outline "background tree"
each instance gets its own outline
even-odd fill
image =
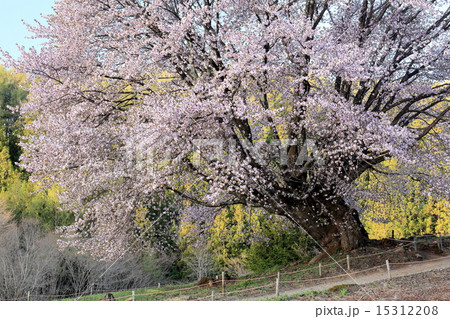
[[[366,187],[370,190],[376,189],[375,194],[380,194],[377,196],[365,196],[359,200],[364,212],[363,221],[366,228],[372,238],[380,239],[392,236],[392,230],[396,238],[403,238],[411,236],[427,234],[448,234],[450,231],[450,211],[449,202],[445,200],[438,200],[429,194],[427,194],[427,188],[420,180],[416,180],[402,174],[389,176],[375,172],[367,172],[360,177],[360,185]],[[394,160],[384,162],[383,166],[390,166],[392,170],[399,171],[403,169],[397,165]]]
[[[14,174],[14,171],[13,166],[10,159],[9,152],[9,148],[7,147],[7,143],[6,138],[2,138],[1,134],[0,137],[0,191],[4,191],[5,190],[9,180],[11,179]]]
[[[38,220],[43,228],[50,231],[54,231],[57,227],[70,224],[74,221],[72,212],[61,210],[58,198],[58,187],[55,186],[53,189],[41,190],[37,185],[25,180],[20,173],[13,171],[12,178],[6,181],[6,186],[4,191],[0,193],[0,199],[3,203],[5,211],[9,213],[13,221],[20,223],[24,219],[34,219]]]
[[[33,179],[49,184],[59,183],[65,191],[61,199],[78,214],[76,224],[65,229],[69,236],[77,235],[79,239],[69,242],[85,250],[101,252],[111,257],[119,255],[129,247],[135,211],[153,193],[171,191],[198,204],[217,206],[240,204],[262,208],[271,213],[285,216],[303,228],[329,252],[339,248],[349,250],[365,244],[367,234],[352,203],[355,192],[354,181],[365,171],[375,169],[386,159],[397,158],[408,170],[407,175],[428,181],[430,189],[448,197],[448,94],[450,84],[441,80],[448,67],[448,46],[450,11],[447,1],[421,0],[254,1],[232,0],[176,1],[62,0],[55,4],[55,14],[48,17],[48,26],[29,27],[36,36],[48,40],[42,51],[24,52],[18,61],[9,60],[9,66],[31,75],[31,100],[22,106],[22,113],[37,116],[29,128],[34,133],[26,147],[22,166],[33,174]],[[431,136],[426,147],[421,144],[425,136]]]
[[[22,124],[19,120],[19,112],[17,108],[21,102],[26,100],[28,92],[21,87],[25,84],[26,75],[22,74],[15,74],[11,71],[7,71],[0,65],[0,134],[6,138],[9,155],[14,167],[19,160],[21,149],[19,145],[19,135],[21,135],[22,128]]]
[[[4,211],[8,213],[16,223],[20,223],[23,218],[28,218],[37,219],[46,230],[53,230],[58,226],[64,225],[74,222],[69,212],[59,210],[59,205],[57,195],[59,189],[56,185],[51,189],[36,193],[41,189],[38,184],[33,184],[28,181],[28,174],[18,168],[17,163],[22,150],[19,144],[19,136],[24,135],[23,126],[24,119],[19,117],[19,104],[27,99],[28,93],[22,87],[26,86],[26,76],[23,74],[16,74],[11,71],[7,71],[0,65],[0,198]]]
[[[58,252],[55,241],[49,236],[43,233],[38,222],[34,220],[26,220],[19,226],[12,224],[7,224],[4,219],[5,216],[1,213],[0,218],[0,289],[0,299],[14,300],[25,297],[28,290],[34,294],[38,294],[46,290],[47,286],[52,282],[51,274],[56,273],[56,268]]]

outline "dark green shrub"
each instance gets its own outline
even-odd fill
[[[274,227],[264,227],[264,235],[268,238],[268,242],[259,242],[253,243],[251,247],[247,250],[246,256],[244,262],[247,269],[257,272],[263,272],[278,267],[282,267],[294,261],[304,261],[310,259],[312,255],[312,248],[314,247],[314,243],[310,237],[304,233],[292,227],[284,229],[278,229]]]

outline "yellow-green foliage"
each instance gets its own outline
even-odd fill
[[[215,254],[218,264],[225,265],[232,263],[235,258],[240,258],[245,252],[245,248],[250,247],[252,236],[261,232],[261,222],[260,224],[261,213],[256,210],[246,209],[241,205],[235,205],[222,210],[220,214],[215,218],[210,240],[212,250]]]
[[[0,141],[0,191],[6,190],[5,189],[8,181],[13,173],[13,168],[9,158],[9,153],[7,148],[2,146]]]
[[[213,254],[215,264],[221,269],[226,269],[232,272],[239,272],[236,268],[242,268],[247,251],[251,246],[254,239],[262,233],[262,212],[259,210],[247,208],[241,205],[235,205],[221,209],[217,216],[206,225],[201,225],[197,223],[182,222],[179,229],[180,246],[184,256],[190,256],[198,246],[207,247],[209,251]]]
[[[389,177],[384,175],[371,173],[365,173],[361,178],[366,187],[373,191],[381,191],[385,194],[378,200],[365,199],[360,201],[364,209],[364,216],[363,221],[370,237],[376,239],[386,238],[391,236],[393,231],[396,238],[401,238],[415,235],[428,234],[450,233],[450,211],[449,202],[445,200],[438,200],[430,196],[426,197],[419,191],[421,186],[420,182],[407,178],[403,178],[402,192],[398,189],[389,185]],[[397,164],[395,160],[390,160],[383,164],[391,169],[397,169]]]
[[[0,194],[0,199],[4,204],[5,209],[10,213],[18,223],[24,218],[33,218],[39,220],[44,228],[48,230],[53,230],[58,226],[67,225],[73,221],[73,216],[68,212],[59,210],[59,204],[55,189],[52,189],[38,192],[39,188],[37,185],[26,180],[23,180],[20,174],[16,173],[9,179],[6,187]]]
[[[12,165],[6,137],[0,129],[0,200],[2,208],[16,221],[19,222],[24,218],[31,218],[38,219],[44,227],[49,230],[53,230],[57,226],[66,225],[72,222],[73,218],[70,213],[62,211],[58,209],[59,202],[57,194],[60,190],[56,185],[51,189],[38,192],[40,190],[39,185],[32,183],[28,181],[25,174]]]
[[[428,234],[437,234],[441,233],[446,234],[450,232],[450,216],[449,203],[445,201],[436,201],[431,198],[426,199],[422,198],[417,199],[412,197],[405,198],[399,195],[383,201],[385,202],[368,201],[365,212],[364,223],[371,238],[378,239],[390,237],[393,230],[396,238],[408,237],[413,235]]]

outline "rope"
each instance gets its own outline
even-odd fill
[[[398,247],[396,247],[392,249],[380,252],[367,255],[352,257],[349,258],[353,259],[361,259],[374,256],[379,255],[385,254],[399,249],[400,248],[404,248],[413,245],[413,242],[409,243],[409,244]]]
[[[225,295],[231,295],[229,294],[239,293],[257,290],[260,289],[271,287],[275,285],[276,284],[272,283],[270,284],[261,286],[245,289],[226,292]],[[209,299],[211,298],[211,295],[207,295],[209,296],[198,298],[195,300],[198,301]],[[221,296],[223,296],[223,294],[219,293],[218,294],[214,296],[214,297],[218,299]]]
[[[410,243],[414,243],[414,241],[406,240],[395,239],[396,242],[403,242]]]
[[[253,278],[243,279],[235,279],[225,280],[225,282],[235,282],[250,281],[254,281],[263,279],[272,278],[278,276],[275,274],[273,275],[269,275],[269,276]],[[218,283],[222,282],[219,279]]]
[[[186,291],[196,289],[207,286],[209,286],[209,284],[202,284],[204,285],[199,285],[191,287],[184,288],[172,290],[160,291],[150,293],[140,294],[136,294],[134,295],[135,297],[140,296],[147,296],[163,294],[168,293],[178,292],[182,291]],[[125,296],[121,296],[114,299],[121,299],[126,298],[133,297],[133,295],[129,295]]]
[[[280,281],[280,283],[294,283],[309,282],[321,280],[326,280],[330,279],[335,278],[351,275],[368,271],[383,267],[387,267],[384,265],[379,265],[381,266],[377,266],[363,270],[347,273],[342,274],[333,276],[316,278],[310,279],[301,280],[291,281]]]
[[[396,262],[388,263],[391,265],[404,265],[413,264],[429,262],[438,260],[442,260],[445,259],[450,258],[450,254],[449,256],[442,257],[426,260],[419,261],[407,262],[400,262],[394,263]]]
[[[249,291],[251,291],[264,288],[270,287],[276,285],[273,283],[270,284],[257,287],[250,288],[241,290],[226,292],[225,295],[227,295],[237,293]]]

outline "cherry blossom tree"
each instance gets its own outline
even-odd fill
[[[262,208],[273,214],[286,216],[309,234],[329,253],[339,248],[350,250],[365,244],[368,236],[351,201],[356,194],[356,181],[363,172],[380,169],[377,165],[392,157],[408,168],[408,174],[427,181],[432,189],[447,196],[448,168],[448,81],[450,12],[447,1],[431,0],[85,0],[61,0],[56,2],[55,13],[46,17],[48,25],[28,26],[35,36],[46,41],[41,51],[24,51],[18,60],[8,59],[8,65],[31,76],[31,99],[20,110],[34,121],[27,127],[33,133],[24,145],[23,167],[44,184],[59,183],[65,191],[61,196],[69,208],[79,213],[76,224],[64,230],[70,244],[111,258],[126,250],[134,235],[133,213],[154,193],[170,191],[195,204],[214,207],[238,204]]]

